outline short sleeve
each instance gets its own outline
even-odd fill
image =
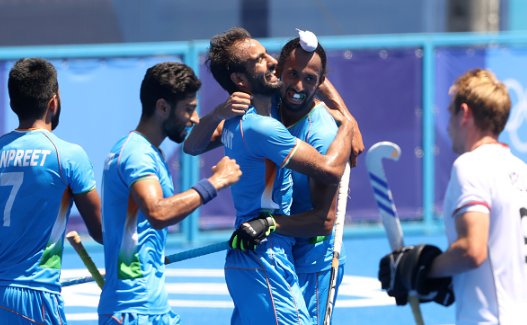
[[[80,194],[88,192],[92,190],[96,187],[96,182],[92,164],[83,148],[77,145],[73,145],[67,150],[69,151],[65,161],[62,166],[66,169],[66,173],[68,185],[71,189],[73,194]]]
[[[243,120],[242,124],[243,136],[245,144],[249,151],[257,157],[269,159],[274,162],[277,166],[284,167],[293,156],[296,149],[298,139],[292,135],[279,121],[269,117],[262,118]]]
[[[149,152],[148,153],[142,152],[139,150],[132,150],[130,155],[124,157],[123,161],[119,162],[119,168],[122,175],[128,187],[130,187],[136,182],[142,179],[153,177],[157,178],[157,166],[155,157]]]
[[[484,172],[479,169],[477,164],[472,164],[470,159],[458,159],[454,164],[452,169],[451,180],[454,186],[458,187],[459,191],[459,195],[456,201],[454,210],[452,215],[455,216],[459,215],[465,212],[474,211],[486,213],[489,213],[491,207],[490,202],[491,202],[489,185]]]
[[[337,134],[338,128],[333,118],[330,114],[326,112],[325,105],[317,108],[316,115],[311,117],[310,125],[310,129],[307,135],[306,142],[315,148],[319,152],[322,154],[326,154],[327,151]]]
[[[311,145],[313,147],[319,152],[324,155],[327,151],[331,144],[333,139],[335,138],[335,133],[331,133],[323,131],[319,132],[314,133],[316,134],[311,134],[307,140],[307,143]]]

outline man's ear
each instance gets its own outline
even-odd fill
[[[155,105],[155,113],[164,118],[170,114],[170,106],[168,102],[163,98],[158,98]]]
[[[472,110],[469,105],[465,103],[461,103],[460,107],[460,111],[462,115],[462,122],[465,122],[473,118],[473,114]]]
[[[54,114],[58,106],[58,95],[56,94],[54,94],[50,100],[48,102],[48,109],[50,109]]]
[[[238,72],[234,72],[230,74],[230,78],[233,83],[237,86],[239,90],[244,91],[246,91],[248,86],[248,82],[247,79],[244,74]]]

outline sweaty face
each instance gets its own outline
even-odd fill
[[[284,63],[281,77],[283,84],[280,91],[283,106],[287,109],[295,111],[299,111],[312,108],[313,100],[316,92],[322,80],[323,67],[320,57],[317,53],[309,53],[300,49],[294,49]]]
[[[246,70],[245,75],[249,84],[249,87],[252,94],[271,95],[275,93],[280,89],[281,81],[276,77],[275,72],[277,61],[272,56],[268,54],[263,46],[257,41],[253,39],[248,39],[238,43],[239,57],[244,63]]]
[[[169,139],[177,143],[182,143],[185,139],[187,135],[188,129],[198,122],[197,113],[195,112],[197,104],[196,94],[194,94],[182,100],[178,101],[175,105],[171,105],[169,117],[164,121],[163,126],[164,132]]]

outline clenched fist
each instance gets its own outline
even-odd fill
[[[220,119],[224,120],[229,119],[236,116],[243,115],[251,105],[251,95],[243,92],[233,92],[229,97],[226,102],[221,105],[217,106],[214,113]]]
[[[237,182],[240,178],[242,174],[240,167],[235,160],[225,156],[214,166],[212,168],[212,175],[209,180],[218,191],[223,188],[231,185]]]

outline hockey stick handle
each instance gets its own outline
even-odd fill
[[[81,277],[68,279],[61,281],[61,286],[64,287],[70,286],[73,285],[82,284],[92,282],[95,280],[93,276],[85,276]],[[102,272],[101,275],[103,278],[104,280],[105,274],[106,273]]]
[[[339,184],[337,199],[337,204],[335,226],[333,255],[330,279],[330,285],[328,293],[328,298],[326,302],[324,318],[324,325],[329,325],[331,321],[337,283],[337,277],[339,265],[339,261],[343,238],[343,233],[347,204],[350,173],[350,166],[348,162],[346,166],[344,173]]]
[[[177,262],[197,257],[214,253],[225,250],[229,248],[229,241],[223,241],[221,242],[215,243],[201,247],[169,255],[165,257],[165,263],[166,265]]]
[[[400,248],[404,246],[404,239],[401,225],[393,199],[391,191],[388,184],[383,165],[382,163],[383,159],[389,159],[397,161],[400,157],[401,151],[399,146],[392,142],[384,141],[374,144],[368,151],[366,157],[366,166],[368,170],[370,181],[374,195],[388,239],[392,251]],[[408,298],[416,325],[424,325],[424,322],[419,304],[419,299],[413,295],[408,295]]]
[[[165,265],[201,256],[206,255],[228,249],[228,241],[224,241],[215,243],[205,246],[169,255],[165,257]],[[92,276],[83,277],[72,279],[65,280],[61,282],[62,287],[73,285],[85,283],[90,282],[96,280],[92,273]]]
[[[351,168],[349,163],[347,163],[345,169],[345,170],[340,182],[338,191],[335,230],[334,252],[340,253],[342,245],[344,225],[348,198],[349,188],[350,172]]]
[[[101,290],[104,284],[104,279],[97,267],[89,255],[81,241],[80,237],[76,231],[71,231],[65,236],[75,250],[94,279]]]

